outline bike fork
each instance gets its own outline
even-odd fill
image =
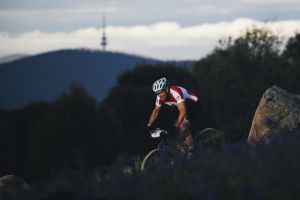
[[[164,145],[163,148],[163,158],[165,162],[166,160],[166,145]]]
[[[161,155],[160,156],[163,161],[166,161],[167,160],[166,156],[167,158],[166,153],[167,149],[166,144],[162,142],[162,143],[159,144],[159,149],[161,153]]]

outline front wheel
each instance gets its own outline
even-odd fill
[[[168,150],[164,152],[161,150],[157,148],[149,152],[145,157],[141,165],[141,171],[145,172],[156,169],[160,169],[158,168],[162,166],[168,166],[166,167],[173,166],[174,164],[174,154],[170,151]]]

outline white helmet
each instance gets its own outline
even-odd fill
[[[154,82],[153,86],[152,88],[155,93],[159,93],[163,91],[167,86],[167,82],[166,78],[162,77],[164,78],[161,78]]]

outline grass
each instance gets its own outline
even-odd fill
[[[300,159],[299,155],[300,151],[300,132],[286,133],[279,137],[269,139],[267,144],[263,142],[251,145],[245,143],[225,144],[218,150],[206,148],[195,152],[195,157],[190,160],[182,160],[173,167],[158,166],[157,170],[148,172],[147,174],[140,172],[139,167],[140,159],[131,157],[125,154],[119,156],[118,160],[110,166],[101,166],[97,168],[83,171],[77,170],[68,170],[54,176],[46,182],[32,184],[30,192],[21,198],[44,200],[73,199],[112,200],[116,199],[129,200],[141,199],[146,200],[157,200],[170,199],[174,200],[187,199],[241,199],[245,200],[249,199],[298,199],[300,188]]]

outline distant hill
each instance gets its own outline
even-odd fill
[[[29,56],[9,63],[0,64],[0,109],[8,109],[20,107],[30,102],[42,100],[51,101],[69,89],[70,84],[75,83],[79,83],[84,85],[90,95],[94,96],[97,100],[101,100],[107,94],[109,90],[116,82],[117,75],[124,70],[132,68],[139,63],[144,63],[153,64],[161,61],[134,55],[130,55],[122,53],[109,52],[86,50],[62,50],[45,53],[33,56]],[[191,66],[193,62],[186,61],[184,62],[176,62],[177,65]]]
[[[13,54],[11,55],[0,57],[0,64],[6,63],[21,59],[26,57],[30,55],[24,54]]]

